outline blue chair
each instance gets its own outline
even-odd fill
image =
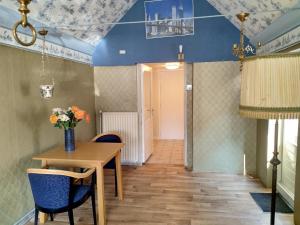
[[[73,209],[78,207],[84,203],[91,196],[92,204],[92,209],[93,213],[94,225],[97,225],[96,211],[95,200],[95,169],[93,168],[88,170],[84,173],[79,173],[68,171],[63,170],[41,169],[29,169],[27,171],[30,183],[35,204],[35,220],[34,224],[37,225],[38,223],[38,216],[39,212],[50,214],[52,221],[53,219],[53,214],[56,213],[68,212],[69,220],[70,225],[74,225]],[[81,185],[74,181],[77,181],[91,177],[89,184],[85,185]]]
[[[93,142],[110,143],[122,143],[122,138],[121,140],[120,134],[119,134],[115,132],[108,132],[110,133],[105,133],[97,135],[97,136],[92,139]],[[117,178],[116,171],[116,162],[114,157],[112,160],[107,163],[104,167],[104,169],[113,169],[115,174],[114,173],[115,181],[115,196],[119,195],[118,194]]]

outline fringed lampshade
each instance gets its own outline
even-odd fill
[[[257,57],[252,57],[245,59],[241,79],[241,89],[240,112],[241,115],[247,117],[261,119],[295,119],[300,117],[300,54],[280,54],[276,55],[272,55]]]
[[[300,118],[300,54],[279,54],[277,55],[272,55],[256,57],[253,57],[245,59],[241,77],[241,88],[240,111],[241,116],[259,119],[276,119],[274,147],[273,157],[270,162],[273,166],[272,171],[272,190],[271,213],[270,225],[275,225],[276,194],[277,176],[277,166],[281,163],[278,157],[278,119],[296,119]]]

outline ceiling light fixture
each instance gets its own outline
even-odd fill
[[[174,70],[179,69],[180,65],[180,63],[178,62],[174,62],[170,63],[166,63],[165,65],[165,68],[169,70]]]
[[[244,38],[245,40],[244,32],[245,28],[244,27],[244,23],[248,18],[250,14],[248,13],[243,12],[236,15],[236,16],[239,20],[241,22],[240,37],[240,43],[238,44],[234,43],[232,49],[233,55],[239,58],[241,64],[240,67],[240,71],[242,71],[243,67],[243,62],[246,56],[246,54],[250,54],[255,55],[255,50],[249,43],[245,48]],[[257,45],[260,47],[260,44]]]
[[[27,15],[30,11],[27,6],[29,3],[30,5],[31,0],[18,0],[18,1],[20,4],[20,6],[18,10],[21,14],[22,17],[20,21],[16,22],[16,23],[13,28],[12,33],[13,31],[13,35],[16,41],[23,46],[30,46],[34,44],[36,40],[37,36],[37,33],[34,27],[29,23],[28,22]],[[32,38],[30,42],[23,42],[19,37],[17,33],[17,30],[20,25],[24,28],[28,28],[27,27],[31,30],[32,36]]]
[[[52,98],[53,96],[55,82],[54,84],[54,78],[51,79],[51,77],[46,70],[46,63],[48,60],[48,56],[46,52],[46,36],[48,33],[48,31],[43,28],[43,29],[38,32],[42,37],[43,38],[42,53],[42,68],[40,76],[41,82],[40,87],[40,91],[42,98],[47,99]]]

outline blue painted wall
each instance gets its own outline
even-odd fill
[[[237,60],[232,54],[231,48],[233,43],[239,42],[239,30],[235,27],[225,17],[218,17],[220,18],[200,19],[195,20],[194,36],[153,39],[146,39],[145,34],[145,24],[116,25],[102,41],[97,46],[93,56],[93,62],[95,66],[128,65],[138,63],[165,62],[177,61],[178,46],[183,43],[185,56],[185,61],[190,62],[199,62],[222,61]],[[144,0],[139,0],[122,19],[121,21],[145,21]],[[194,0],[194,6],[195,16],[203,16],[220,14],[219,12],[205,0]],[[119,49],[123,49],[127,51],[127,55],[119,55]]]

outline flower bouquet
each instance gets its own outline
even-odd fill
[[[53,109],[49,119],[52,124],[56,127],[60,128],[60,129],[64,128],[65,134],[65,150],[68,151],[74,151],[75,149],[74,133],[74,129],[76,126],[80,121],[85,120],[88,124],[90,121],[90,115],[83,110],[76,106],[71,106],[73,107],[69,107],[67,110],[60,108],[55,108]]]

